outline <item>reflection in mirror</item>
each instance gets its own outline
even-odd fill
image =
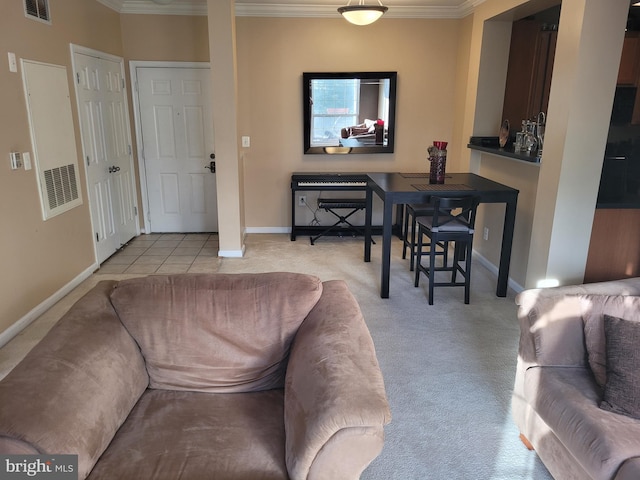
[[[392,153],[394,149],[395,104],[397,72],[358,72],[356,73],[303,73],[304,147],[304,153],[326,153],[330,154],[359,153]]]

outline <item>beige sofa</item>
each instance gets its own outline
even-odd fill
[[[372,340],[356,301],[343,281],[321,282],[317,277],[290,273],[153,276],[119,281],[103,281],[76,303],[35,348],[0,383],[0,453],[25,453],[78,454],[79,479],[274,479],[356,479],[383,448],[383,426],[390,421],[390,413]]]
[[[640,478],[640,420],[626,411],[611,411],[612,398],[621,378],[618,364],[634,360],[632,355],[625,354],[628,359],[615,357],[613,319],[603,320],[607,315],[628,320],[625,324],[635,327],[634,321],[640,321],[640,278],[556,288],[527,290],[516,297],[521,332],[515,384],[512,402],[513,415],[525,445],[533,448],[553,476],[558,480],[573,479],[578,480],[597,479],[636,480]]]

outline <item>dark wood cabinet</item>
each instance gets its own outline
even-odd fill
[[[512,132],[518,131],[522,120],[535,120],[539,112],[547,112],[549,95],[557,38],[557,26],[531,18],[526,18],[513,23],[505,91],[503,111],[503,119],[509,119],[512,126]]]
[[[596,209],[594,219],[584,278],[585,283],[613,280],[640,276],[640,214],[640,209]]]
[[[630,85],[637,86],[640,62],[640,32],[626,32],[621,57],[617,83],[619,85]]]
[[[618,87],[636,87],[640,86],[640,32],[637,31],[625,32],[625,35],[619,68],[617,82]],[[640,95],[636,94],[631,121],[631,125],[640,125]]]

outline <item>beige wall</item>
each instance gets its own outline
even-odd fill
[[[95,261],[85,179],[84,163],[79,160],[83,205],[43,222],[37,187],[35,171],[11,170],[8,159],[9,151],[32,152],[21,72],[10,74],[5,61],[0,68],[0,103],[4,106],[0,118],[0,158],[7,159],[0,162],[0,220],[3,226],[0,236],[0,264],[2,268],[0,279],[0,334],[94,265]],[[78,155],[82,154],[71,66],[70,43],[79,45],[123,57],[128,71],[128,60],[183,61],[209,61],[207,17],[144,15],[121,15],[96,1],[82,0],[66,0],[62,2],[50,2],[52,25],[25,18],[22,0],[9,0],[3,3],[3,28],[0,32],[0,44],[20,58],[67,66],[70,82],[69,87],[75,124]]]
[[[216,177],[217,185],[219,248],[219,256],[242,257],[244,252],[245,211],[244,206],[244,186],[242,158],[239,149],[238,118],[238,98],[239,94],[237,66],[237,52],[236,45],[237,39],[234,8],[234,0],[208,0],[209,28],[210,33],[209,41],[212,70],[211,75],[212,88],[213,118],[217,173]]]
[[[43,222],[37,187],[35,169],[11,171],[8,156],[10,151],[32,152],[21,73],[10,73],[7,64],[7,51],[16,53],[16,57],[66,66],[70,82],[69,89],[73,98],[70,43],[98,49],[117,55],[122,54],[122,47],[118,14],[96,2],[83,0],[66,0],[62,2],[50,2],[52,25],[25,18],[22,0],[8,0],[3,2],[0,35],[3,60],[0,64],[0,103],[2,107],[0,118],[0,217],[2,224],[0,239],[0,333],[95,263],[83,163],[79,158],[81,186],[84,205]],[[76,131],[78,131],[75,99],[71,98]],[[81,155],[80,136],[76,135],[77,152]]]
[[[604,3],[585,0],[563,0],[562,10],[547,120],[544,155],[540,166],[529,165],[501,157],[468,152],[470,170],[520,189],[510,275],[517,284],[526,288],[535,287],[548,280],[562,284],[581,283],[583,277],[606,139],[628,5],[623,2]],[[469,135],[495,134],[500,123],[505,80],[506,50],[500,47],[501,36],[504,44],[509,42],[509,30],[504,28],[506,23],[549,6],[549,1],[492,0],[479,5],[474,14],[466,108],[464,114],[463,139]],[[478,218],[478,232],[488,226],[490,233],[488,242],[476,237],[474,248],[495,265],[500,252],[501,206],[482,206]]]
[[[357,27],[339,19],[277,18],[259,18],[237,17],[237,33],[239,96],[239,135],[251,136],[251,147],[244,150],[246,227],[288,227],[290,223],[290,174],[295,171],[427,171],[426,148],[435,140],[451,141],[454,130],[455,93],[461,20],[412,20],[384,19],[368,27]],[[395,154],[366,155],[303,155],[302,133],[302,74],[306,71],[398,71]]]
[[[206,16],[155,15],[124,14],[121,16],[122,43],[126,60],[165,61],[178,61],[209,62],[208,28]]]
[[[355,27],[339,19],[261,19],[241,17],[237,19],[239,115],[239,135],[251,135],[252,147],[240,152],[241,163],[238,170],[244,177],[246,226],[252,227],[289,227],[289,177],[292,171],[373,170],[426,170],[426,147],[435,139],[452,138],[456,96],[454,79],[461,69],[458,53],[461,20],[385,20],[365,29]],[[0,215],[4,226],[0,246],[2,270],[0,301],[0,333],[94,265],[94,258],[83,162],[79,162],[84,205],[47,221],[42,221],[34,171],[10,171],[8,160],[0,163],[4,172],[0,178]],[[51,3],[52,26],[24,18],[21,0],[13,0],[2,9],[6,26],[0,33],[0,41],[18,57],[68,66],[71,81],[70,42],[133,60],[178,61],[208,61],[209,51],[206,17],[120,15],[95,1],[73,0]],[[357,70],[394,70],[399,72],[398,90],[396,152],[392,155],[358,155],[334,157],[302,154],[301,72],[314,70],[324,71]],[[1,92],[5,115],[0,116],[0,143],[6,159],[10,150],[31,151],[21,76],[0,67]],[[81,149],[73,86],[70,82],[78,155]]]
[[[120,21],[125,67],[128,83],[130,79],[129,61],[188,62],[209,62],[208,28],[206,16],[156,15],[124,14],[120,16]],[[134,168],[138,185],[138,205],[143,205],[139,183],[139,163],[136,137],[134,131],[134,124],[133,95],[128,95],[129,109],[131,113],[131,122],[134,159]],[[139,208],[140,216],[140,228],[144,229],[144,208]]]
[[[547,130],[534,219],[532,244],[527,275],[527,286],[535,286],[540,282],[565,284],[581,283],[584,276],[600,177],[609,127],[612,106],[629,6],[627,2],[595,2],[588,0],[564,0],[561,13],[554,70],[549,101]]]
[[[269,18],[236,17],[238,114],[235,136],[250,135],[252,147],[239,150],[237,169],[245,194],[239,198],[241,228],[285,229],[289,226],[290,174],[294,171],[426,171],[426,148],[435,139],[450,140],[448,171],[472,170],[520,189],[511,272],[514,281],[524,286],[532,255],[531,237],[535,234],[535,214],[546,230],[537,233],[559,245],[570,241],[553,235],[554,223],[543,220],[546,213],[535,206],[548,189],[564,183],[555,178],[544,182],[536,167],[470,152],[466,147],[469,135],[492,133],[492,125],[500,125],[504,46],[487,53],[486,37],[495,44],[508,35],[508,25],[494,25],[498,30],[484,30],[488,20],[508,22],[511,9],[549,1],[488,0],[478,6],[474,14],[461,20],[384,19],[366,28],[355,27],[339,19]],[[84,205],[45,222],[41,216],[34,171],[11,171],[7,157],[10,151],[31,151],[21,74],[9,73],[6,63],[0,70],[0,99],[4,108],[0,120],[0,192],[0,220],[4,226],[0,238],[0,264],[3,270],[0,287],[0,333],[94,265],[94,257],[83,167],[80,161]],[[3,6],[3,28],[0,34],[0,43],[21,58],[65,65],[71,73],[70,42],[133,60],[209,61],[208,18],[204,17],[121,15],[95,1],[75,0],[51,3],[53,26],[25,19],[21,0],[9,0]],[[334,156],[302,154],[301,74],[305,71],[393,70],[398,72],[398,92],[396,150],[395,154]],[[490,240],[477,242],[476,249],[491,262],[497,263],[500,241],[502,206],[489,206],[481,212],[479,229],[490,228]],[[571,193],[571,188],[553,195],[564,202]],[[568,129],[583,127],[576,119]],[[553,168],[566,178],[570,178],[562,168]],[[75,101],[72,97],[74,119],[77,127]],[[80,155],[80,136],[75,137]],[[550,255],[540,252],[546,262]],[[567,152],[560,152],[559,163]],[[590,171],[597,169],[591,162]]]

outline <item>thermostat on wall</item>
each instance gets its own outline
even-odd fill
[[[21,168],[22,166],[22,160],[21,153],[19,152],[10,152],[10,154],[11,168],[15,170]]]

